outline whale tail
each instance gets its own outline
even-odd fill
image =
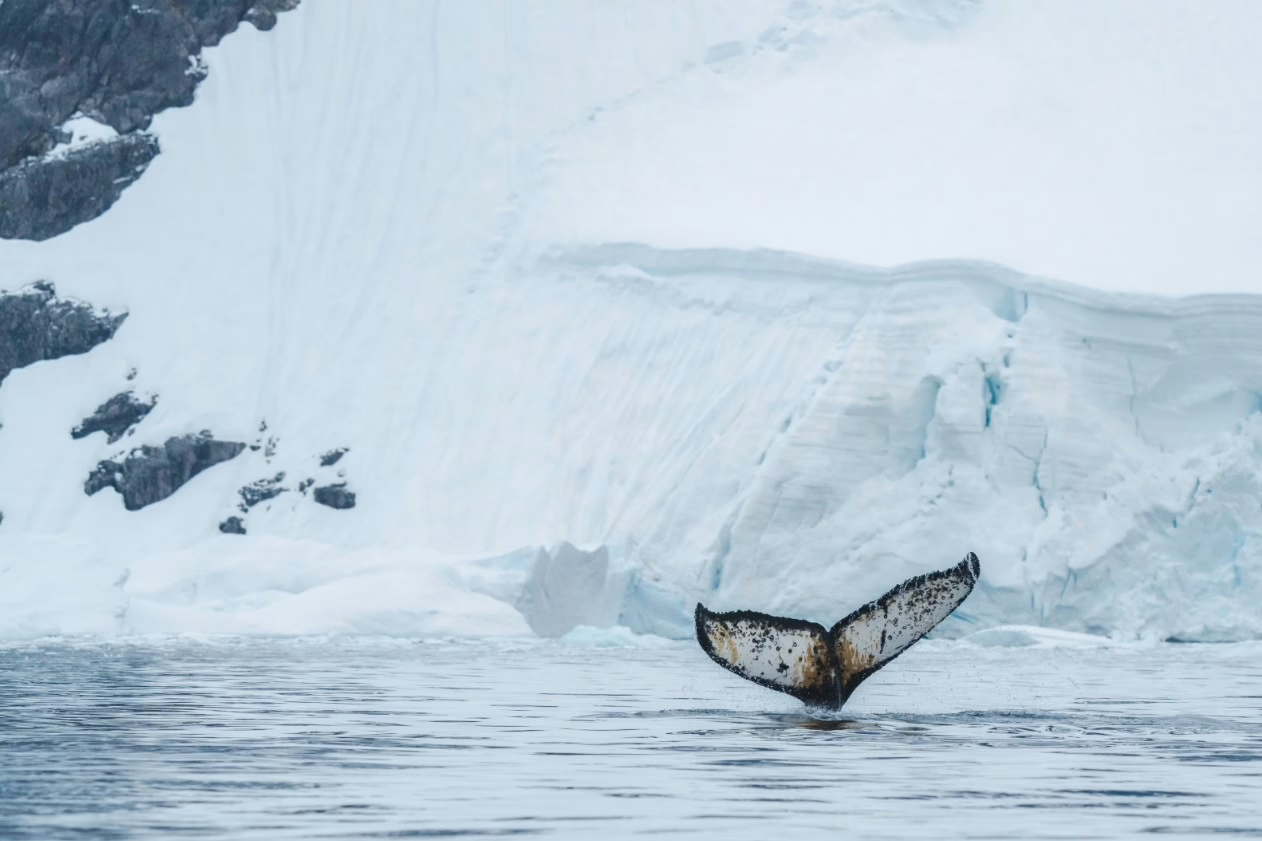
[[[698,603],[695,613],[697,637],[702,648],[715,662],[738,675],[766,687],[792,695],[810,706],[840,708],[861,682],[909,648],[950,615],[969,596],[980,575],[980,562],[971,552],[955,567],[911,578],[874,601],[859,608],[827,630],[815,622],[777,617],[751,611],[713,612]]]

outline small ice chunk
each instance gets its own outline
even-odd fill
[[[1002,647],[1077,648],[1100,647],[1112,645],[1113,641],[1106,637],[1065,631],[1042,627],[1017,625],[1004,625],[980,631],[963,638],[965,642],[975,645],[987,647]]]
[[[670,640],[649,634],[637,634],[624,626],[617,626],[602,628],[585,625],[579,625],[561,637],[559,641],[562,646],[577,648],[662,648],[675,644]]]

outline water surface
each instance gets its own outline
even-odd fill
[[[1262,835],[1262,645],[1166,645],[1138,648],[983,648],[962,643],[923,643],[866,683],[838,718],[812,717],[799,703],[723,673],[692,645],[639,649],[571,649],[552,643],[236,640],[0,645],[0,837],[7,839],[122,838],[342,839],[537,836],[597,838],[649,835],[738,838],[1107,838],[1156,833],[1200,837],[1224,833]]]

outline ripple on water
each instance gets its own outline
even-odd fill
[[[649,834],[766,838],[771,832],[803,837],[1103,838],[1152,833],[1200,836],[1262,830],[1262,675],[1256,645],[1078,649],[980,649],[947,642],[912,651],[868,682],[841,714],[820,715],[712,667],[699,651],[683,645],[651,650],[578,650],[546,644],[402,643],[398,641],[167,640],[116,644],[51,641],[0,646],[0,834],[4,839],[229,837],[236,838],[428,838],[548,834],[583,838]]]

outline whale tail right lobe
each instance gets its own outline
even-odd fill
[[[709,656],[724,668],[763,686],[792,695],[810,706],[840,708],[861,682],[900,655],[950,615],[969,596],[980,575],[980,562],[972,552],[952,568],[912,578],[848,615],[828,630],[817,623],[748,611],[715,613],[698,603],[695,613],[698,641]]]

